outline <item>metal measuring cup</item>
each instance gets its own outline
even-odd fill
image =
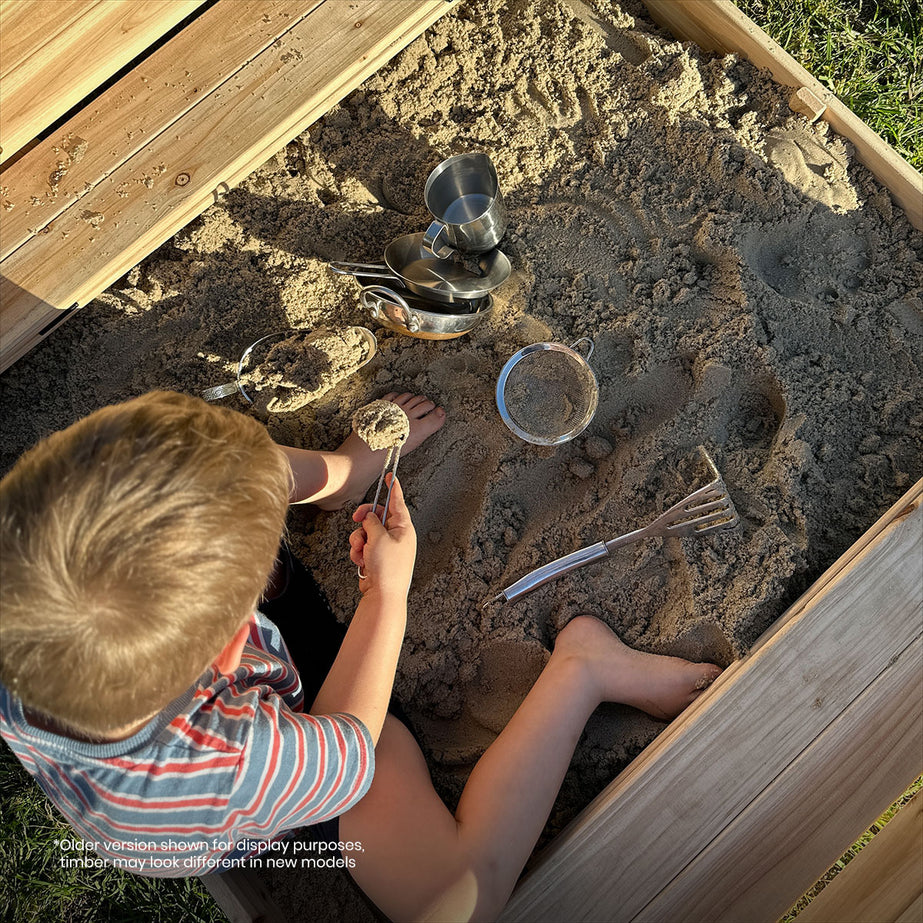
[[[441,259],[451,257],[454,253],[475,254],[490,250],[499,243],[507,227],[507,214],[500,190],[495,167],[487,154],[476,152],[453,156],[440,163],[431,173],[427,180],[424,191],[425,204],[435,219],[424,234],[422,244],[425,249]]]

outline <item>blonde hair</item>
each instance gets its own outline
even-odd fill
[[[252,613],[273,565],[283,531],[292,475],[285,455],[259,423],[236,412],[178,393],[155,392],[99,411],[42,441],[22,456],[0,485],[0,681],[26,705],[82,733],[103,735],[136,722],[165,707],[201,675]]]

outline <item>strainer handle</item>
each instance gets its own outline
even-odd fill
[[[588,348],[585,357],[587,361],[593,354],[595,347],[594,342],[588,337],[581,337],[570,344],[569,348],[575,351],[579,352],[580,345],[585,343],[588,344]]]
[[[207,388],[202,391],[200,396],[207,402],[213,402],[234,393],[238,393],[238,383],[235,381]]]

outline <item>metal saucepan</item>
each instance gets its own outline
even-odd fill
[[[493,308],[493,298],[488,294],[479,299],[477,307],[458,314],[444,312],[424,299],[414,297],[385,286],[374,285],[363,288],[359,300],[372,317],[388,328],[404,334],[423,339],[448,339],[458,337],[468,332],[484,320]]]
[[[460,299],[468,301],[484,297],[506,281],[511,272],[510,262],[502,252],[495,249],[466,261],[437,258],[422,247],[423,233],[400,236],[387,246],[384,253],[385,264],[369,264],[334,261],[327,264],[334,272],[360,277],[385,279],[398,282],[409,291],[426,299],[444,304],[453,305]],[[477,273],[468,268],[472,263],[478,267]]]

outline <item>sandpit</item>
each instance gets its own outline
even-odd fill
[[[376,328],[380,349],[370,364],[311,403],[281,415],[226,399],[242,412],[260,415],[277,441],[332,449],[349,433],[352,413],[391,389],[424,392],[447,409],[447,423],[437,435],[401,461],[401,478],[419,535],[419,552],[396,690],[416,728],[439,791],[452,806],[473,763],[498,732],[540,670],[559,627],[578,612],[594,613],[637,648],[726,664],[745,654],[764,629],[922,473],[923,240],[840,137],[788,109],[786,92],[744,61],[701,53],[658,32],[635,1],[471,0],[447,15],[373,78],[4,375],[4,471],[34,439],[110,402],[159,387],[194,393],[232,377],[242,347],[274,329],[366,325],[356,282],[327,271],[327,260],[377,261],[389,241],[428,226],[422,191],[428,172],[450,154],[483,149],[496,165],[511,221],[502,248],[515,267],[488,320],[456,341],[423,341]],[[522,346],[541,341],[571,342],[586,335],[595,342],[592,365],[601,386],[597,416],[580,438],[552,449],[527,445],[502,425],[493,400],[496,378],[507,359]],[[643,542],[507,605],[480,606],[531,567],[644,524],[695,487],[689,461],[700,444],[714,457],[742,518],[739,530],[696,539]],[[601,707],[587,727],[545,835],[553,835],[665,726],[625,707]],[[291,517],[292,539],[345,621],[359,599],[354,569],[347,566],[350,514],[296,510]]]

